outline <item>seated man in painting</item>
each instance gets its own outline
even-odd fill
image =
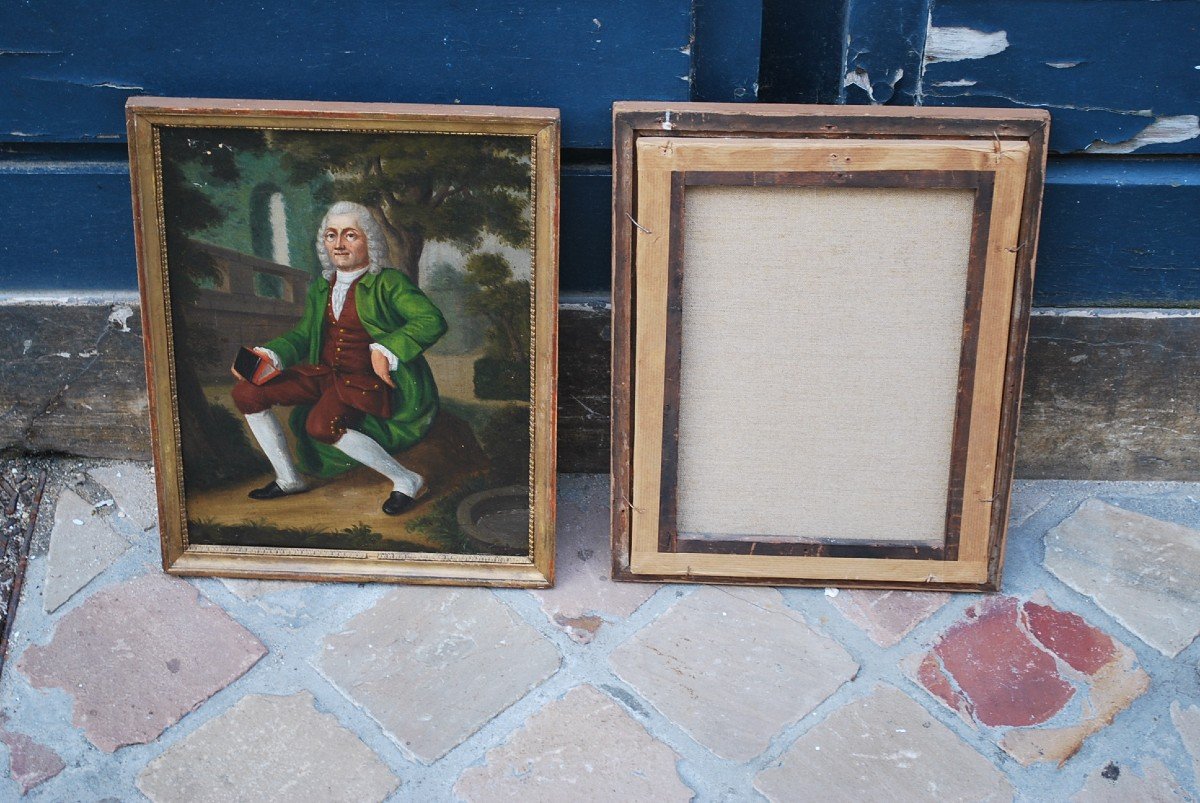
[[[365,206],[340,200],[328,209],[317,234],[317,251],[324,270],[308,289],[305,312],[295,329],[253,350],[282,370],[282,374],[258,386],[234,372],[239,381],[232,389],[232,397],[277,475],[271,483],[248,493],[252,499],[267,500],[307,491],[309,486],[299,471],[327,477],[361,464],[372,468],[392,482],[394,488],[383,504],[383,512],[394,516],[408,510],[425,488],[424,478],[397,462],[392,453],[412,446],[426,435],[438,410],[438,392],[430,369],[422,354],[448,330],[442,313],[403,272],[388,267],[388,246],[381,229]],[[270,408],[276,405],[296,406],[290,421],[297,438],[298,468],[292,457],[281,424]]]

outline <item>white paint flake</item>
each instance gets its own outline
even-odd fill
[[[128,319],[134,315],[134,311],[130,306],[120,305],[114,307],[107,320],[111,324],[123,332],[130,332],[131,330],[128,324]]]
[[[1086,153],[1124,154],[1133,152],[1143,147],[1156,144],[1177,143],[1200,137],[1200,115],[1175,115],[1159,117],[1131,138],[1117,143],[1110,143],[1099,140],[1095,141],[1085,148]]]
[[[969,79],[957,79],[957,80],[934,82],[932,86],[941,87],[968,87],[976,85],[977,81]]]
[[[931,26],[928,31],[925,49],[925,62],[949,62],[978,59],[998,54],[1009,47],[1006,31],[986,32],[964,27],[943,27]]]

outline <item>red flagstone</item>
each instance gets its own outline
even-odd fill
[[[0,713],[0,741],[8,747],[10,756],[9,775],[22,787],[22,794],[26,794],[32,789],[59,774],[65,767],[63,760],[55,751],[35,741],[26,734],[9,730],[5,726],[8,718]]]
[[[990,726],[1027,726],[1046,722],[1063,708],[1076,692],[1059,674],[1053,657],[1034,643],[1018,625],[1018,607],[1016,599],[994,596],[967,610],[967,620],[953,625],[942,637],[933,650],[969,701],[974,717],[981,723]]]
[[[1110,636],[1087,624],[1078,614],[1058,611],[1048,606],[1029,601],[1022,608],[1027,626],[1035,638],[1075,669],[1086,674],[1094,674],[1104,666],[1111,662],[1116,653],[1116,648]]]
[[[989,597],[966,610],[964,618],[946,630],[929,652],[906,661],[906,669],[917,682],[971,724],[997,729],[993,734],[1001,747],[1023,765],[1041,761],[1064,762],[1076,753],[1086,738],[1111,724],[1114,718],[1149,688],[1149,675],[1139,667],[1132,651],[1076,614],[1055,609],[1043,592],[1025,602],[1009,597]],[[1066,704],[1076,695],[1082,695],[1081,703],[1068,710]]]

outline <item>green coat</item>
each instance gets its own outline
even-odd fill
[[[396,385],[391,398],[392,415],[388,419],[367,415],[358,428],[391,452],[408,448],[426,435],[438,410],[439,398],[433,375],[422,353],[447,331],[447,324],[441,312],[414,283],[398,270],[384,269],[379,274],[364,273],[354,291],[356,308],[362,324],[372,339],[392,352],[400,362],[391,376]],[[296,328],[263,345],[277,354],[284,368],[299,364],[319,364],[321,352],[324,316],[330,293],[330,281],[318,276],[308,289],[303,316]],[[338,449],[310,438],[305,431],[305,422],[310,406],[298,406],[291,415],[290,425],[297,438],[297,458],[302,471],[324,477],[343,472],[359,464]]]

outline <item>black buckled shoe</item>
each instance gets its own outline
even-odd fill
[[[399,515],[411,509],[415,505],[416,499],[398,491],[392,491],[382,505],[382,511],[388,515]]]
[[[265,486],[251,490],[248,494],[249,498],[257,500],[269,500],[301,493],[309,489],[306,487],[291,491],[285,491],[278,485],[277,481],[273,480]]]

